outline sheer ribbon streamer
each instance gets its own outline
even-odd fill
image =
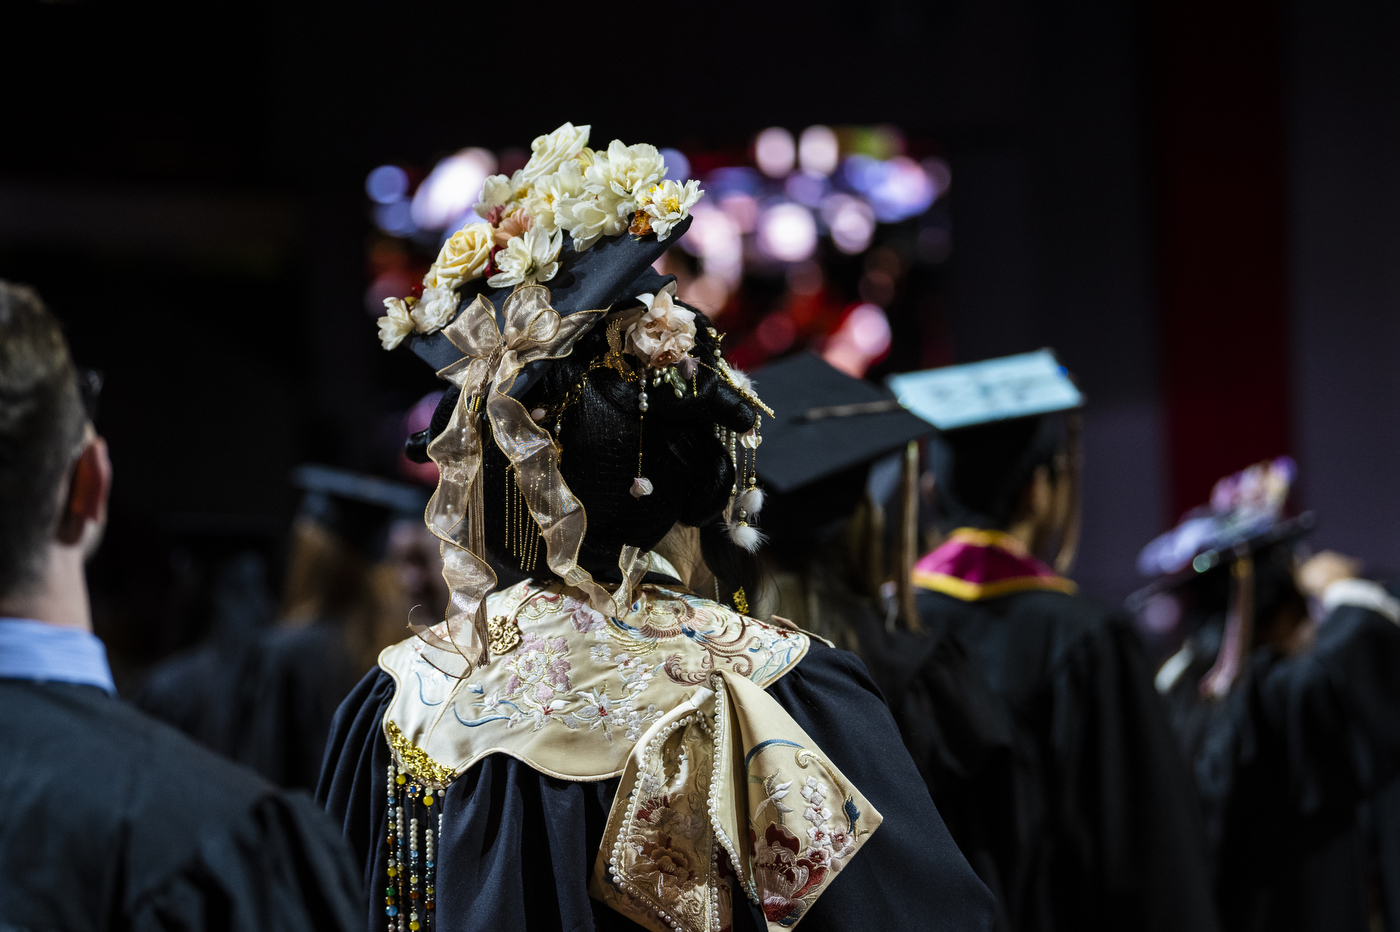
[[[428,454],[439,468],[439,482],[425,512],[425,524],[439,540],[450,597],[444,622],[430,627],[410,621],[410,627],[429,645],[461,656],[468,666],[461,676],[490,659],[485,600],[498,580],[485,558],[481,417],[489,418],[495,443],[515,468],[517,485],[546,545],[548,567],[568,585],[580,591],[594,609],[612,616],[620,614],[650,560],[629,546],[618,560],[625,582],[614,597],[576,562],[587,524],[585,511],[558,471],[559,453],[547,431],[535,423],[524,406],[508,394],[525,364],[568,356],[577,342],[607,311],[582,311],[562,316],[550,306],[550,290],[538,284],[518,287],[504,302],[499,330],[494,305],[481,294],[442,331],[465,356],[437,373],[461,390],[449,424],[428,446]]]

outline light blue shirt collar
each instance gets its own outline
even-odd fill
[[[0,678],[63,682],[97,686],[114,695],[116,691],[104,644],[91,632],[27,619],[0,618]]]

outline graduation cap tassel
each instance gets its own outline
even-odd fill
[[[918,556],[918,494],[919,458],[918,441],[912,440],[907,443],[902,460],[898,522],[896,538],[894,574],[898,613],[907,629],[915,631],[922,629],[915,605],[912,581],[913,565]]]

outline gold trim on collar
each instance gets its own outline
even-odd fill
[[[1044,590],[1061,592],[1071,595],[1077,594],[1077,585],[1071,580],[1058,576],[1046,577],[1029,576],[1012,578],[985,584],[974,583],[945,574],[916,570],[912,574],[912,583],[920,588],[942,593],[964,601],[976,601],[1024,591]]]

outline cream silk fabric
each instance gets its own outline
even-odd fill
[[[450,597],[445,622],[431,627],[413,623],[413,630],[438,651],[437,664],[460,676],[489,657],[484,599],[498,582],[484,557],[481,416],[489,419],[496,444],[514,466],[518,486],[545,542],[549,569],[584,595],[597,611],[613,612],[612,595],[575,562],[586,527],[585,511],[558,471],[558,451],[546,430],[534,422],[522,404],[508,394],[525,364],[568,356],[575,342],[603,316],[605,311],[582,311],[563,317],[550,306],[550,289],[540,285],[517,286],[500,309],[504,327],[498,328],[496,309],[485,296],[477,296],[442,332],[465,356],[437,374],[461,390],[447,427],[428,445],[428,454],[439,468],[439,482],[425,513],[426,525],[439,540]],[[620,564],[625,578],[639,578],[646,570],[635,548],[625,549]]]
[[[506,753],[551,776],[582,782],[622,776],[590,886],[590,894],[648,929],[716,932],[729,923],[734,896],[748,896],[775,930],[793,926],[881,822],[878,814],[764,688],[791,670],[810,648],[807,634],[761,624],[716,603],[649,584],[638,587],[636,600],[621,618],[600,614],[574,590],[527,581],[486,597],[493,659],[463,679],[443,673],[434,647],[415,636],[382,652],[379,664],[397,683],[383,726],[398,763],[427,785],[446,785],[490,753]],[[642,555],[663,573],[671,569],[657,554]]]

